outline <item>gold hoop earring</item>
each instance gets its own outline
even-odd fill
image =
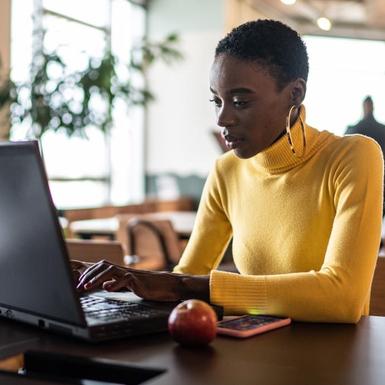
[[[288,140],[292,153],[298,158],[303,158],[305,154],[306,150],[306,135],[305,130],[304,123],[299,113],[299,115],[298,115],[301,125],[303,136],[303,149],[302,154],[300,157],[297,153],[294,147],[292,138],[291,133],[290,125],[291,117],[292,110],[297,106],[293,105],[290,109],[286,118],[286,132]]]

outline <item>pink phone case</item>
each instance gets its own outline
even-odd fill
[[[272,316],[258,315],[243,315],[245,316],[236,317],[231,319],[218,322],[217,334],[219,334],[243,338],[249,337],[258,334],[262,333],[285,326],[291,324],[291,319]]]

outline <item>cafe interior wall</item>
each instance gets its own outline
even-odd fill
[[[189,185],[190,177],[197,181],[196,190],[191,193],[196,195],[202,187],[201,179],[205,179],[214,161],[221,153],[220,147],[213,137],[212,130],[217,130],[214,109],[210,102],[209,81],[209,72],[216,44],[224,34],[224,5],[222,0],[164,0],[150,2],[148,12],[148,34],[150,38],[156,39],[170,32],[177,32],[181,38],[180,47],[185,59],[170,66],[157,62],[149,71],[147,81],[157,100],[147,106],[145,166],[147,179],[147,193],[154,193],[168,197],[180,193],[180,185],[187,177]],[[177,179],[174,185],[172,178]]]

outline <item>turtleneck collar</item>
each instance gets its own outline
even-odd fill
[[[305,106],[301,104],[300,111],[300,115],[303,121],[306,138],[306,147],[304,147],[303,132],[299,116],[291,129],[291,136],[296,154],[293,153],[289,144],[287,134],[284,135],[278,140],[265,150],[250,159],[255,168],[264,169],[266,172],[274,174],[286,171],[295,167],[311,158],[331,134],[326,131],[320,132],[306,124],[306,113]]]

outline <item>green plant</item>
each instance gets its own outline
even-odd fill
[[[11,131],[21,123],[28,123],[28,137],[40,139],[45,132],[52,130],[56,131],[64,129],[69,137],[76,136],[86,137],[86,128],[91,125],[98,127],[104,133],[108,133],[112,126],[112,113],[115,101],[120,98],[128,105],[145,105],[154,98],[152,92],[144,86],[138,85],[137,80],[142,78],[147,68],[159,59],[169,64],[183,57],[177,46],[179,42],[178,34],[174,33],[167,36],[163,41],[155,43],[144,40],[131,50],[129,64],[121,64],[116,57],[108,52],[101,61],[90,58],[86,69],[80,72],[69,73],[67,66],[61,57],[55,52],[48,53],[42,52],[35,55],[31,69],[29,82],[14,84],[8,78],[0,79],[0,108],[10,104],[10,111]],[[127,75],[125,81],[121,81],[117,73],[118,68],[124,69]]]
[[[5,129],[1,130],[2,136],[0,139],[9,139],[9,119],[8,115],[1,113],[5,107],[8,108],[15,100],[16,95],[15,92],[15,85],[10,79],[9,74],[5,74],[2,68],[2,63],[0,57],[0,117],[0,128],[5,126]]]

